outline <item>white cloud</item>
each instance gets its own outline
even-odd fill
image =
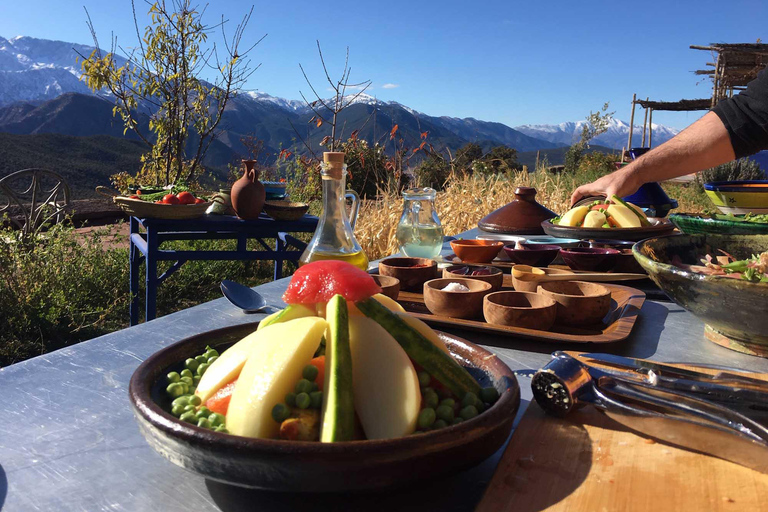
[[[387,83],[381,86],[384,89],[393,89],[399,87],[399,84]]]

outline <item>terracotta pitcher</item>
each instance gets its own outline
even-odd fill
[[[239,218],[246,220],[257,219],[263,207],[266,197],[265,189],[262,183],[258,180],[259,176],[259,170],[254,168],[256,160],[242,160],[243,166],[245,170],[243,176],[235,182],[231,190],[231,199],[232,205]]]

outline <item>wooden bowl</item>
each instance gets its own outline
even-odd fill
[[[500,241],[484,240],[452,240],[450,243],[453,250],[458,258],[467,263],[489,263],[497,256],[503,247],[504,243]]]
[[[614,268],[618,261],[620,253],[617,249],[608,248],[578,247],[577,248],[561,249],[560,254],[566,264],[571,268],[575,270],[605,272]]]
[[[395,300],[398,298],[400,289],[400,281],[394,277],[375,274],[370,275],[382,289],[382,294],[383,294]]]
[[[559,281],[539,284],[538,293],[557,301],[556,323],[574,326],[589,325],[600,323],[610,310],[611,294],[608,288],[599,284],[580,281]]]
[[[484,296],[491,292],[491,283],[467,278],[440,278],[426,282],[423,286],[423,296],[426,307],[435,315],[464,319],[474,319],[481,316]],[[452,282],[461,284],[469,288],[469,292],[453,291],[444,291],[443,288]]]
[[[282,221],[295,221],[300,219],[305,215],[309,208],[309,204],[286,201],[272,200],[268,201],[265,201],[263,208],[264,212],[275,220]]]
[[[471,269],[485,268],[491,271],[491,275],[474,275],[456,274],[452,272],[461,268],[468,268],[464,265],[452,265],[443,269],[443,278],[463,278],[472,279],[485,282],[491,284],[491,291],[494,292],[500,290],[503,284],[503,273],[500,269],[491,266],[477,267],[468,267]]]
[[[539,267],[545,267],[552,263],[558,255],[561,249],[559,245],[521,243],[522,249],[517,249],[515,244],[504,245],[503,249],[506,254],[513,263],[522,264]]]
[[[328,443],[257,439],[214,432],[179,420],[168,412],[170,401],[165,392],[167,372],[181,370],[185,359],[201,353],[207,344],[221,350],[256,330],[257,322],[202,333],[168,346],[146,359],[133,374],[129,388],[129,398],[142,434],[152,448],[175,464],[212,480],[241,486],[285,492],[348,492],[411,485],[422,479],[439,478],[477,464],[496,452],[508,439],[520,401],[520,390],[513,372],[495,354],[455,336],[437,332],[456,360],[465,367],[482,386],[495,386],[501,397],[493,406],[474,418],[449,427],[399,439]]]
[[[552,299],[543,295],[528,292],[506,291],[499,291],[485,296],[483,300],[483,312],[486,323],[548,331],[556,321],[557,303]]]
[[[527,281],[518,279],[512,275],[512,283],[515,291],[536,293],[539,285],[539,281]],[[567,270],[551,268],[540,268],[546,275],[574,274],[574,279],[578,279],[578,276]]]
[[[394,277],[400,281],[400,286],[401,290],[415,292],[421,292],[423,284],[428,281],[438,277],[438,272],[437,263],[433,260],[425,258],[402,257],[383,259],[379,264],[379,275]]]
[[[132,199],[128,197],[117,196],[113,198],[113,202],[125,212],[126,214],[140,218],[154,218],[175,220],[190,219],[199,217],[203,215],[212,202],[208,201],[200,204],[181,205],[161,204],[151,202],[138,199]]]

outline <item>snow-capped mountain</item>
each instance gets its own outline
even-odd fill
[[[557,144],[570,145],[580,140],[582,129],[587,121],[567,122],[556,125],[524,125],[515,127],[516,130],[532,137],[549,141]],[[590,141],[593,144],[619,149],[626,147],[628,141],[629,123],[612,118],[609,123],[608,130]],[[653,123],[652,128],[652,143],[656,146],[674,137],[680,130]],[[641,145],[642,135],[642,126],[635,125],[633,131],[633,146],[637,147]]]

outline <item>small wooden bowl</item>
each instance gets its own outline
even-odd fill
[[[467,263],[489,263],[497,256],[505,243],[499,241],[485,240],[453,240],[450,243],[453,250],[459,259]]]
[[[526,281],[518,279],[512,275],[511,277],[513,286],[516,291],[537,293],[538,287],[541,283],[538,281]],[[541,268],[544,273],[548,275],[571,274],[573,272],[564,269],[546,268]],[[578,276],[574,274],[574,279],[578,279]]]
[[[540,284],[538,288],[540,294],[556,301],[557,307],[556,322],[563,325],[580,326],[600,323],[610,310],[611,292],[607,287],[594,283],[579,281],[559,281],[557,282],[549,282]]]
[[[469,267],[472,268],[486,268],[491,270],[491,275],[471,275],[455,274],[451,271],[461,268],[466,268],[466,265],[452,265],[445,268],[444,267],[442,277],[445,278],[464,278],[477,280],[486,282],[491,284],[491,291],[495,292],[501,289],[503,284],[503,273],[500,269],[491,266],[481,267]]]
[[[387,276],[397,278],[400,282],[400,289],[404,291],[420,292],[424,283],[439,276],[438,272],[437,263],[433,260],[425,258],[401,257],[383,259],[379,264],[379,275]]]
[[[394,277],[375,274],[370,275],[374,280],[382,289],[382,294],[386,295],[394,300],[397,300],[399,294],[400,288],[400,281]]]
[[[486,323],[548,331],[555,322],[557,310],[557,302],[551,298],[546,296],[528,292],[506,291],[499,291],[485,296],[483,300],[483,312]]]
[[[508,244],[503,247],[505,253],[513,263],[541,267],[545,267],[552,263],[556,258],[561,250],[561,246],[546,244],[535,244],[521,243],[522,249],[516,249],[516,244]]]
[[[464,319],[473,319],[479,317],[482,312],[484,296],[491,292],[491,284],[483,281],[465,278],[444,278],[427,281],[423,286],[424,304],[435,315]],[[450,283],[459,283],[469,288],[469,292],[447,291],[442,289]]]
[[[265,201],[263,208],[264,212],[275,220],[282,221],[295,221],[300,219],[305,215],[309,208],[309,204],[278,200],[273,200],[269,201]]]

